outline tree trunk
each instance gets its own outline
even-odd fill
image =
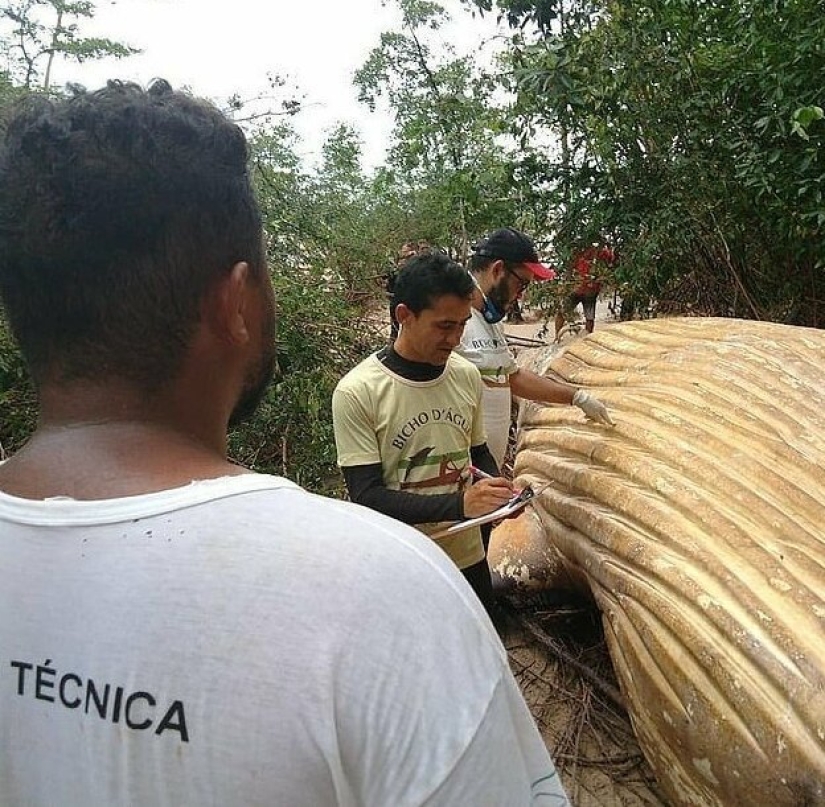
[[[62,24],[63,10],[61,6],[57,10],[57,19],[52,32],[52,41],[48,52],[49,54],[44,79],[43,88],[45,92],[49,92],[51,77],[51,73],[54,59],[59,43],[59,36],[62,30]]]

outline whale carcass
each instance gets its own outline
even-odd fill
[[[593,391],[607,403],[617,425],[612,429],[588,422],[576,407],[521,405],[515,473],[519,480],[544,489],[524,515],[495,529],[489,559],[499,577],[519,584],[586,588],[600,608],[613,663],[641,746],[671,804],[701,807],[825,805],[825,331],[775,324],[723,319],[678,318],[616,324],[577,342],[556,358],[534,357],[533,367]]]

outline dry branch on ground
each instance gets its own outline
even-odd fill
[[[590,603],[570,600],[552,601],[547,596],[540,595],[525,599],[510,599],[506,608],[507,616],[503,634],[511,666],[533,715],[550,750],[574,807],[667,807],[636,740],[629,716],[624,709],[602,632],[599,614]]]

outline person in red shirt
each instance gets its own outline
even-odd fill
[[[611,266],[615,259],[612,248],[606,247],[600,247],[592,246],[582,251],[576,256],[573,266],[577,283],[573,291],[567,298],[566,311],[572,311],[581,303],[585,319],[585,329],[588,334],[594,331],[596,303],[602,286],[601,274],[598,269],[600,265]],[[555,322],[555,337],[557,342],[566,319],[564,311],[557,311]]]

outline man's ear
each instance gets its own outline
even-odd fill
[[[396,307],[395,313],[397,321],[401,324],[415,316],[414,312],[404,303],[399,303]]]
[[[504,274],[505,270],[505,264],[504,260],[500,259],[495,259],[489,266],[491,276],[496,283],[503,274]]]
[[[239,346],[247,344],[250,338],[248,319],[250,308],[250,296],[252,292],[250,281],[250,267],[245,261],[234,264],[229,272],[218,280],[211,294],[207,295],[207,303],[209,307],[208,320],[219,336],[230,343]]]

